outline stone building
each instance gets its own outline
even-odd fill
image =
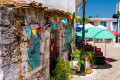
[[[60,20],[68,16],[70,13],[62,10],[51,8],[44,6],[43,7],[41,3],[31,2],[28,3],[24,2],[14,2],[16,3],[12,3],[2,4],[0,7],[0,73],[1,79],[6,80],[43,80],[47,79],[50,75],[51,63],[53,64],[51,61],[52,56],[51,46],[52,45],[54,44],[55,47],[52,46],[56,51],[57,52],[52,52],[56,54],[55,58],[59,57],[60,58],[67,61],[68,60],[67,55],[68,51],[69,53],[69,48],[70,39],[71,41],[74,37],[74,31],[73,22],[71,22],[67,24],[62,24],[60,25],[61,29],[57,29],[51,31],[47,28],[41,35],[40,44],[40,52],[37,57],[39,57],[40,61],[39,59],[38,61],[32,70],[29,70],[29,55],[28,53],[29,49],[27,45],[28,45],[28,40],[29,42],[27,31],[26,33],[25,29],[30,28],[37,28],[41,26],[41,27],[45,25],[51,24]],[[51,33],[55,34],[55,41],[53,41],[51,39]],[[37,58],[33,58],[31,59],[35,59]],[[32,61],[31,65],[33,63]],[[66,46],[66,50],[65,48]]]

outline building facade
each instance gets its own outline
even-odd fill
[[[69,51],[69,44],[72,39],[73,41],[74,35],[74,28],[72,23],[67,24],[61,24],[60,27],[62,28],[58,29],[57,27],[51,31],[47,28],[40,36],[38,35],[36,36],[35,37],[33,33],[29,38],[29,36],[25,30],[28,28],[32,29],[42,27],[46,25],[51,24],[55,22],[65,18],[65,17],[69,16],[69,14],[75,11],[75,1],[73,0],[69,1],[67,0],[57,1],[59,0],[55,0],[49,1],[51,0],[44,1],[46,0],[40,0],[41,3],[39,3],[39,0],[36,0],[36,2],[30,2],[27,0],[23,0],[27,2],[21,2],[21,0],[2,0],[0,3],[2,3],[0,6],[0,79],[7,80],[45,80],[50,76],[50,72],[54,63],[52,61],[53,58],[59,58],[64,60],[67,61],[68,59],[67,55]],[[29,44],[30,44],[33,43],[33,48],[30,48]]]

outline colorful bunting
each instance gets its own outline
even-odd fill
[[[49,28],[50,31],[52,31],[52,25],[50,25]]]
[[[73,16],[75,18],[76,18],[75,13],[74,11]]]
[[[42,33],[42,27],[39,27],[38,30],[41,35]]]
[[[76,10],[74,13],[76,14]]]
[[[55,29],[56,23],[53,23],[54,31]]]
[[[43,29],[46,30],[47,28],[47,26],[43,26]]]
[[[82,9],[84,9],[84,5],[82,5]]]
[[[35,37],[36,35],[36,28],[31,28],[32,32],[34,35]]]
[[[56,22],[60,25],[60,21]]]
[[[61,22],[66,23],[64,19],[62,19]]]
[[[78,8],[77,11],[78,14],[80,9],[80,8]]]
[[[65,23],[68,23],[67,18],[64,18]]]
[[[70,22],[71,20],[70,16],[69,15],[68,17],[67,17]]]
[[[73,19],[73,15],[71,14],[70,13],[70,18]]]
[[[32,29],[28,28],[26,29],[25,29],[29,36],[30,34],[31,36],[31,30]]]

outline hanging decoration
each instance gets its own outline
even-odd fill
[[[56,22],[60,25],[60,21]]]
[[[46,30],[47,28],[46,24],[44,27],[43,25],[43,29]]]
[[[78,8],[77,11],[78,14],[80,9],[80,8]]]
[[[29,34],[27,35],[31,35],[31,30],[32,29],[28,28],[24,30]]]
[[[52,25],[50,25],[49,28],[50,31],[52,31]]]
[[[74,11],[73,16],[75,18],[76,18],[75,13]]]
[[[64,18],[65,23],[68,23],[67,18]]]
[[[36,28],[31,28],[33,35],[36,36]]]
[[[71,20],[70,16],[69,15],[68,17],[67,17],[70,22]]]
[[[84,9],[84,5],[82,5],[82,9]]]
[[[66,23],[64,19],[61,20],[62,23]]]
[[[73,19],[73,15],[71,14],[70,13],[70,18]]]
[[[56,23],[53,23],[54,31],[55,29]]]
[[[38,30],[41,35],[42,33],[42,27],[39,27]]]

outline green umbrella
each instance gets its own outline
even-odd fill
[[[101,28],[95,27],[89,27],[91,28],[86,28],[85,31],[85,37],[90,38],[103,39],[112,39],[116,37],[113,35],[113,34],[106,30]],[[77,33],[77,36],[82,36],[82,31],[81,31]]]
[[[111,39],[116,38],[114,35],[105,29],[100,28],[96,27],[89,27],[91,28],[86,28],[85,31],[85,36],[86,38],[90,38],[103,39]],[[80,32],[79,33],[78,31],[77,36],[82,36],[82,31]],[[106,40],[105,42],[105,56],[106,54]],[[95,41],[94,43],[94,51],[95,49]]]

